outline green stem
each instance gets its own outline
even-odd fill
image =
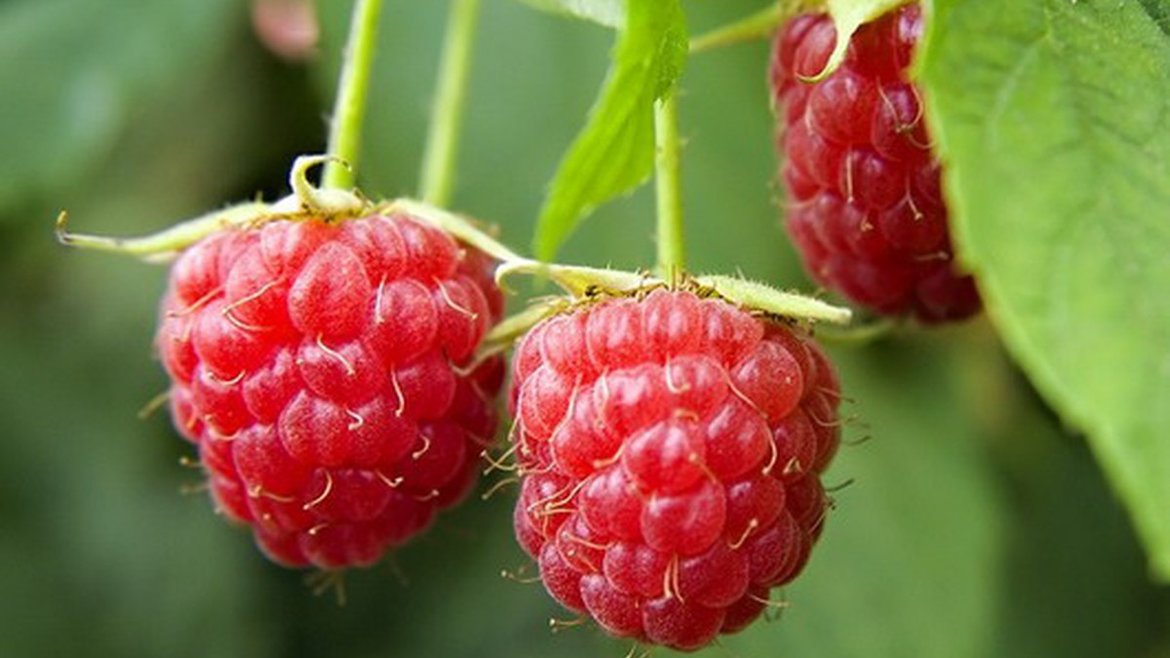
[[[448,206],[454,187],[458,146],[480,0],[453,0],[446,29],[437,87],[421,174],[420,195],[424,201],[442,207]]]
[[[676,89],[672,90],[655,104],[656,163],[657,241],[657,265],[660,275],[670,281],[685,268],[685,249],[683,233],[682,192],[680,170],[680,145]]]
[[[382,0],[357,0],[353,13],[339,86],[334,109],[328,144],[328,154],[338,159],[327,162],[322,178],[322,186],[327,188],[350,189],[355,186],[355,174],[360,148],[362,127],[377,35],[377,28]]]
[[[693,54],[745,42],[771,38],[782,24],[801,13],[823,10],[826,3],[822,0],[781,0],[760,11],[695,37],[690,41],[690,52]]]
[[[869,321],[865,323],[845,328],[819,328],[817,335],[822,342],[858,346],[862,346],[890,336],[905,326],[906,322],[888,318],[882,318]]]
[[[783,21],[783,9],[778,2],[759,12],[696,37],[690,41],[690,53],[697,53],[725,46],[770,37]]]

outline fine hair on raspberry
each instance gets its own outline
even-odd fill
[[[778,147],[783,157],[782,179],[786,192],[786,228],[812,277],[821,284],[878,313],[888,315],[909,315],[925,323],[958,320],[977,312],[981,305],[972,278],[957,270],[947,222],[948,211],[940,186],[941,167],[928,134],[920,88],[908,79],[908,69],[922,31],[921,8],[911,3],[859,28],[850,41],[843,63],[823,79],[809,82],[824,69],[838,37],[832,19],[826,14],[805,14],[792,19],[778,34],[773,53],[771,79],[773,102],[779,117]]]
[[[756,618],[768,603],[771,588],[790,582],[801,571],[822,528],[827,503],[820,476],[837,450],[839,385],[833,367],[801,329],[751,314],[724,300],[661,287],[637,295],[593,301],[541,322],[522,339],[514,356],[511,401],[516,418],[512,439],[523,481],[513,523],[520,546],[538,563],[544,586],[563,607],[588,616],[610,634],[686,651],[706,646],[717,634],[737,632]]]
[[[437,511],[462,499],[476,479],[478,453],[492,440],[497,421],[493,400],[502,383],[503,363],[498,357],[474,362],[477,345],[501,312],[502,301],[486,256],[420,220],[400,214],[376,215],[336,222],[273,220],[254,228],[222,230],[186,249],[173,266],[162,305],[156,343],[171,382],[170,403],[176,427],[197,447],[217,509],[230,520],[250,525],[260,548],[275,561],[288,566],[330,569],[368,565],[428,526]]]

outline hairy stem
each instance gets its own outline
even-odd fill
[[[328,188],[351,189],[355,186],[356,168],[360,150],[361,134],[377,36],[377,30],[382,0],[357,0],[353,13],[333,115],[328,143],[328,154],[337,158],[326,163],[321,186]]]
[[[662,277],[669,281],[676,275],[682,272],[685,266],[685,249],[683,231],[682,195],[680,168],[680,144],[676,89],[668,93],[655,104],[656,172],[655,182],[657,211],[657,267]]]
[[[480,0],[453,0],[446,29],[437,86],[421,173],[420,195],[424,201],[440,207],[448,205],[454,189],[458,145],[465,101]]]

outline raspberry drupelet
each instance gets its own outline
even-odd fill
[[[829,361],[800,330],[751,314],[719,298],[701,298],[692,292],[659,288],[647,293],[589,303],[538,324],[519,344],[514,358],[511,400],[517,419],[512,435],[523,482],[513,521],[519,543],[538,564],[547,591],[565,607],[593,618],[609,634],[690,651],[709,644],[717,634],[737,632],[757,617],[767,604],[770,589],[791,581],[802,569],[821,530],[827,503],[820,476],[837,449],[839,384]]]
[[[421,221],[401,214],[375,215],[337,222],[273,220],[254,228],[223,230],[186,249],[174,264],[162,306],[156,344],[171,382],[170,397],[173,419],[180,433],[196,445],[217,508],[229,519],[250,525],[260,548],[274,561],[288,566],[332,569],[373,564],[387,551],[428,527],[436,512],[459,501],[475,483],[479,452],[493,439],[497,421],[493,400],[502,384],[503,364],[499,358],[473,363],[475,348],[502,311],[502,297],[492,280],[487,257]]]
[[[981,304],[972,278],[956,271],[947,223],[947,206],[940,190],[940,165],[924,123],[921,93],[906,73],[923,29],[920,8],[911,3],[859,28],[852,38],[841,67],[816,83],[805,81],[822,71],[836,42],[836,30],[828,14],[802,15],[790,21],[776,38],[771,69],[772,99],[780,121],[777,144],[783,156],[782,178],[787,195],[786,228],[815,281],[882,315],[911,315],[925,324],[957,320],[978,312]]]

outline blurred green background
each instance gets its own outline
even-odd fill
[[[243,0],[0,0],[0,398],[0,656],[622,656],[629,647],[585,626],[550,634],[549,617],[566,617],[541,590],[499,577],[524,563],[509,534],[513,489],[484,502],[475,497],[380,567],[347,575],[348,604],[311,594],[303,575],[267,564],[245,532],[220,522],[202,493],[183,495],[200,477],[178,463],[189,451],[161,413],[141,422],[135,415],[166,383],[149,347],[165,270],[109,255],[67,252],[52,240],[52,220],[67,207],[78,231],[138,234],[252,195],[283,196],[286,167],[295,154],[320,151],[350,3],[321,0],[320,56],[305,64],[283,62],[260,44]],[[760,623],[701,654],[712,656],[1170,656],[1170,596],[1150,584],[1131,527],[1080,438],[1066,433],[1004,356],[988,324],[979,319],[960,328],[905,334],[863,347],[832,345],[851,402],[848,435],[860,443],[843,449],[827,479],[837,504],[806,573],[781,596],[790,603],[777,621]],[[455,207],[499,225],[505,241],[526,247],[547,180],[583,119],[604,74],[610,32],[541,14],[510,0],[484,0]],[[768,45],[756,42],[692,58],[682,82],[685,192],[692,266],[699,270],[744,273],[786,286],[808,288],[778,225],[771,121],[764,85]],[[438,0],[386,0],[360,179],[370,196],[410,194],[414,189],[447,3]],[[652,198],[646,189],[600,210],[567,245],[565,260],[642,267],[652,256]],[[763,0],[687,0],[688,18],[695,33],[762,7]]]

